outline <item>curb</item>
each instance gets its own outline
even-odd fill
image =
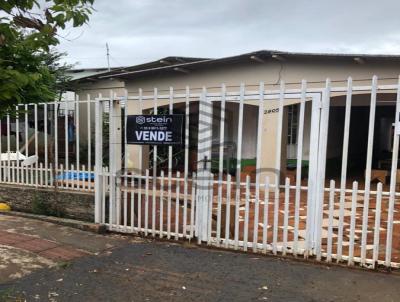
[[[60,225],[74,228],[98,234],[102,234],[106,233],[106,226],[103,224],[101,224],[86,222],[70,219],[56,217],[40,215],[27,213],[12,211],[5,212],[0,212],[0,215],[14,216],[39,220],[56,224]]]

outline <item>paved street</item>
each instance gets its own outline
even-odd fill
[[[0,301],[81,301],[381,301],[397,301],[400,294],[400,274],[388,274],[331,266],[333,267],[257,255],[212,250],[167,242],[159,242],[115,235],[102,236],[34,220],[0,215],[0,234],[2,251],[7,250],[7,258],[0,252]],[[25,244],[15,242],[20,235]]]

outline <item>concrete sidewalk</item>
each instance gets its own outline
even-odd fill
[[[123,239],[118,236],[108,236],[93,234],[75,229],[37,220],[0,214],[0,283],[8,282],[27,275],[36,270],[46,268],[57,266],[57,264],[66,262],[77,258],[91,255],[95,255],[122,245],[127,244],[130,240]]]
[[[116,236],[104,236],[68,229],[64,230],[61,235],[56,232],[51,235],[45,230],[49,228],[53,231],[57,226],[42,225],[42,240],[46,236],[52,236],[60,245],[64,244],[85,254],[76,257],[65,265],[44,266],[24,276],[10,280],[0,285],[0,301],[15,301],[19,299],[29,301],[286,301],[398,301],[400,296],[400,276],[396,274],[387,274],[333,266],[331,267],[256,255],[204,249],[166,242],[159,242]],[[30,227],[19,220],[19,231],[38,233],[38,230],[28,230],[37,222],[29,221]],[[7,219],[0,219],[0,228],[14,224]]]

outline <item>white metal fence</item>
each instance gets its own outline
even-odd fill
[[[138,170],[123,169],[124,163],[110,163],[110,172],[103,173],[102,221],[108,224],[110,229],[125,232],[138,232],[170,238],[195,238],[200,242],[226,248],[314,257],[319,260],[347,262],[350,266],[356,263],[372,268],[378,266],[399,267],[398,192],[396,188],[398,153],[398,123],[389,127],[391,152],[380,160],[377,139],[380,135],[375,129],[383,116],[390,115],[390,123],[398,122],[399,103],[399,85],[396,81],[391,85],[379,85],[375,76],[370,85],[355,86],[350,78],[346,86],[334,86],[328,79],[323,87],[308,87],[305,81],[298,87],[285,88],[284,82],[278,90],[269,89],[262,82],[257,90],[243,85],[228,92],[224,85],[218,92],[214,87],[211,92],[205,88],[201,91],[170,91],[165,94],[155,91],[108,100],[111,105],[124,99],[127,107],[141,108],[139,113],[185,113],[185,142],[181,149],[180,165],[175,165],[175,149],[170,147],[163,151],[158,146],[149,151],[140,147]],[[291,171],[288,164],[282,169],[285,128],[285,106],[298,105],[297,160]],[[255,160],[251,172],[243,167],[243,147],[248,141],[249,121],[246,117],[247,105],[256,106],[256,128],[252,135],[256,140]],[[237,130],[232,143],[242,148],[235,148],[233,169],[228,168],[226,162],[227,131],[234,126]],[[277,105],[274,137],[268,137],[263,132],[268,120],[269,104],[274,101]],[[274,166],[268,170],[262,161],[269,139],[275,141]],[[356,136],[351,130],[361,123],[366,130],[358,143],[353,142]],[[363,163],[363,167],[354,168],[355,151],[360,143],[362,151],[358,157]],[[332,170],[329,157],[333,149],[340,151]],[[194,140],[196,161],[189,160]],[[113,122],[112,110],[118,107],[110,105],[110,130]],[[234,104],[231,110],[237,112],[236,119],[226,112]],[[381,169],[381,161],[391,166]],[[159,158],[156,152],[165,154],[165,158]],[[141,164],[147,160],[151,163],[146,167]],[[308,166],[302,166],[306,155]],[[194,119],[197,127],[190,127]],[[114,149],[121,148],[115,143]],[[359,110],[367,111],[360,115]]]
[[[82,101],[78,99],[58,102],[39,104],[32,104],[16,106],[15,111],[10,113],[4,120],[0,120],[0,152],[1,156],[0,165],[0,183],[26,185],[37,187],[52,187],[56,186],[61,189],[67,189],[87,191],[94,191],[94,146],[93,142],[94,124],[93,112],[95,100],[89,99]]]
[[[69,133],[70,117],[60,114],[58,103],[33,105],[15,117],[7,117],[6,141],[2,143],[6,158],[0,162],[1,182],[38,186],[52,186],[56,184],[66,189],[95,191],[96,207],[95,220],[105,224],[111,230],[178,239],[191,239],[214,246],[261,253],[288,254],[330,262],[335,261],[375,268],[381,266],[398,268],[400,264],[400,219],[398,163],[399,134],[400,86],[396,79],[392,84],[380,84],[375,76],[369,84],[355,85],[350,78],[346,83],[307,84],[306,80],[297,85],[281,83],[279,89],[267,85],[211,88],[161,91],[142,92],[117,97],[112,91],[109,97],[83,101],[72,100],[75,131]],[[124,138],[124,120],[131,111],[137,114],[157,114],[180,113],[185,116],[185,143],[179,147],[150,147],[126,146]],[[21,161],[11,159],[12,150],[20,150],[25,157],[34,155],[39,158],[32,165],[22,166]],[[34,128],[32,142],[28,133],[20,140],[21,130],[15,130],[15,144],[12,143],[12,125],[14,119],[16,129],[24,124]],[[292,148],[296,147],[296,159],[291,162],[285,155],[287,128],[290,128]],[[288,106],[297,106],[297,128],[288,124],[286,112]],[[43,152],[40,152],[40,113],[53,119],[43,119]],[[21,148],[21,140],[27,147],[26,152]],[[79,152],[85,144],[88,151]],[[55,142],[50,150],[49,139]],[[294,130],[296,134],[295,146],[293,136]],[[57,127],[61,122],[65,128]]]

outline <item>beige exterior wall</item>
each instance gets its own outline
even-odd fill
[[[300,83],[303,78],[309,83],[309,87],[323,87],[326,78],[330,78],[334,86],[345,86],[347,77],[352,76],[354,85],[370,85],[373,74],[384,80],[379,80],[380,84],[396,83],[400,70],[400,61],[367,61],[362,65],[349,58],[326,59],[320,58],[309,58],[297,59],[289,57],[286,61],[271,60],[265,63],[261,63],[250,60],[246,63],[233,63],[222,66],[209,65],[200,69],[184,73],[176,71],[160,72],[156,74],[139,76],[129,80],[121,81],[112,81],[106,80],[83,87],[79,94],[91,93],[95,95],[113,88],[118,95],[124,95],[124,86],[130,95],[137,95],[140,87],[144,94],[151,94],[156,86],[160,94],[167,94],[171,86],[175,92],[183,92],[186,86],[190,87],[192,91],[200,91],[202,86],[206,86],[209,90],[218,91],[222,83],[226,84],[229,91],[237,91],[241,82],[253,90],[257,90],[259,81],[267,83],[267,89],[277,89],[280,80],[285,81],[287,88],[300,88]],[[263,115],[262,156],[262,168],[268,170],[275,170],[276,153],[276,133],[278,113],[271,113]],[[255,145],[257,134],[257,127],[253,125],[254,133],[249,132],[244,134],[244,158],[252,156],[255,152]],[[304,158],[308,160],[311,106],[307,105],[306,110],[304,146]],[[138,167],[138,146],[129,146],[129,162],[131,167]],[[282,158],[286,158],[286,118],[283,125]],[[245,113],[244,123],[251,123],[255,118],[252,110]],[[133,114],[138,113],[136,102],[129,102],[128,113]],[[270,109],[279,107],[277,101],[269,101],[265,109]],[[149,108],[153,107],[153,102],[145,102],[144,107]]]
[[[346,60],[320,59],[295,59],[289,58],[284,62],[274,60],[269,62],[263,63],[256,62],[249,59],[249,63],[243,63],[231,64],[225,67],[210,67],[185,73],[172,71],[165,75],[161,74],[128,80],[126,82],[126,87],[130,94],[136,94],[140,87],[145,91],[152,91],[155,86],[160,91],[164,90],[167,91],[171,86],[175,89],[185,89],[186,85],[192,88],[211,87],[220,87],[221,83],[225,83],[228,86],[237,86],[243,83],[257,86],[261,80],[268,84],[274,83],[278,84],[281,79],[288,83],[297,83],[297,85],[289,85],[287,86],[300,88],[299,84],[303,78],[309,82],[324,82],[328,76],[332,81],[345,81],[350,75],[355,80],[371,79],[374,74],[381,78],[397,78],[400,72],[400,62],[378,62],[380,63],[367,62],[364,64],[359,64],[348,58]],[[370,80],[355,82],[360,84],[370,83]],[[310,86],[321,86],[321,84],[310,84]]]
[[[87,100],[88,98],[92,100],[101,96],[106,98],[110,96],[111,90],[118,95],[124,95],[124,87],[125,83],[123,81],[106,79],[97,82],[89,83],[82,84],[76,92],[76,94],[79,98],[79,100]],[[79,108],[79,122],[80,134],[82,137],[82,143],[85,143],[85,138],[87,138],[88,132],[88,123],[87,119],[89,107],[85,104],[81,104]],[[94,137],[95,110],[95,105],[91,104],[90,109],[91,128],[92,140]]]

